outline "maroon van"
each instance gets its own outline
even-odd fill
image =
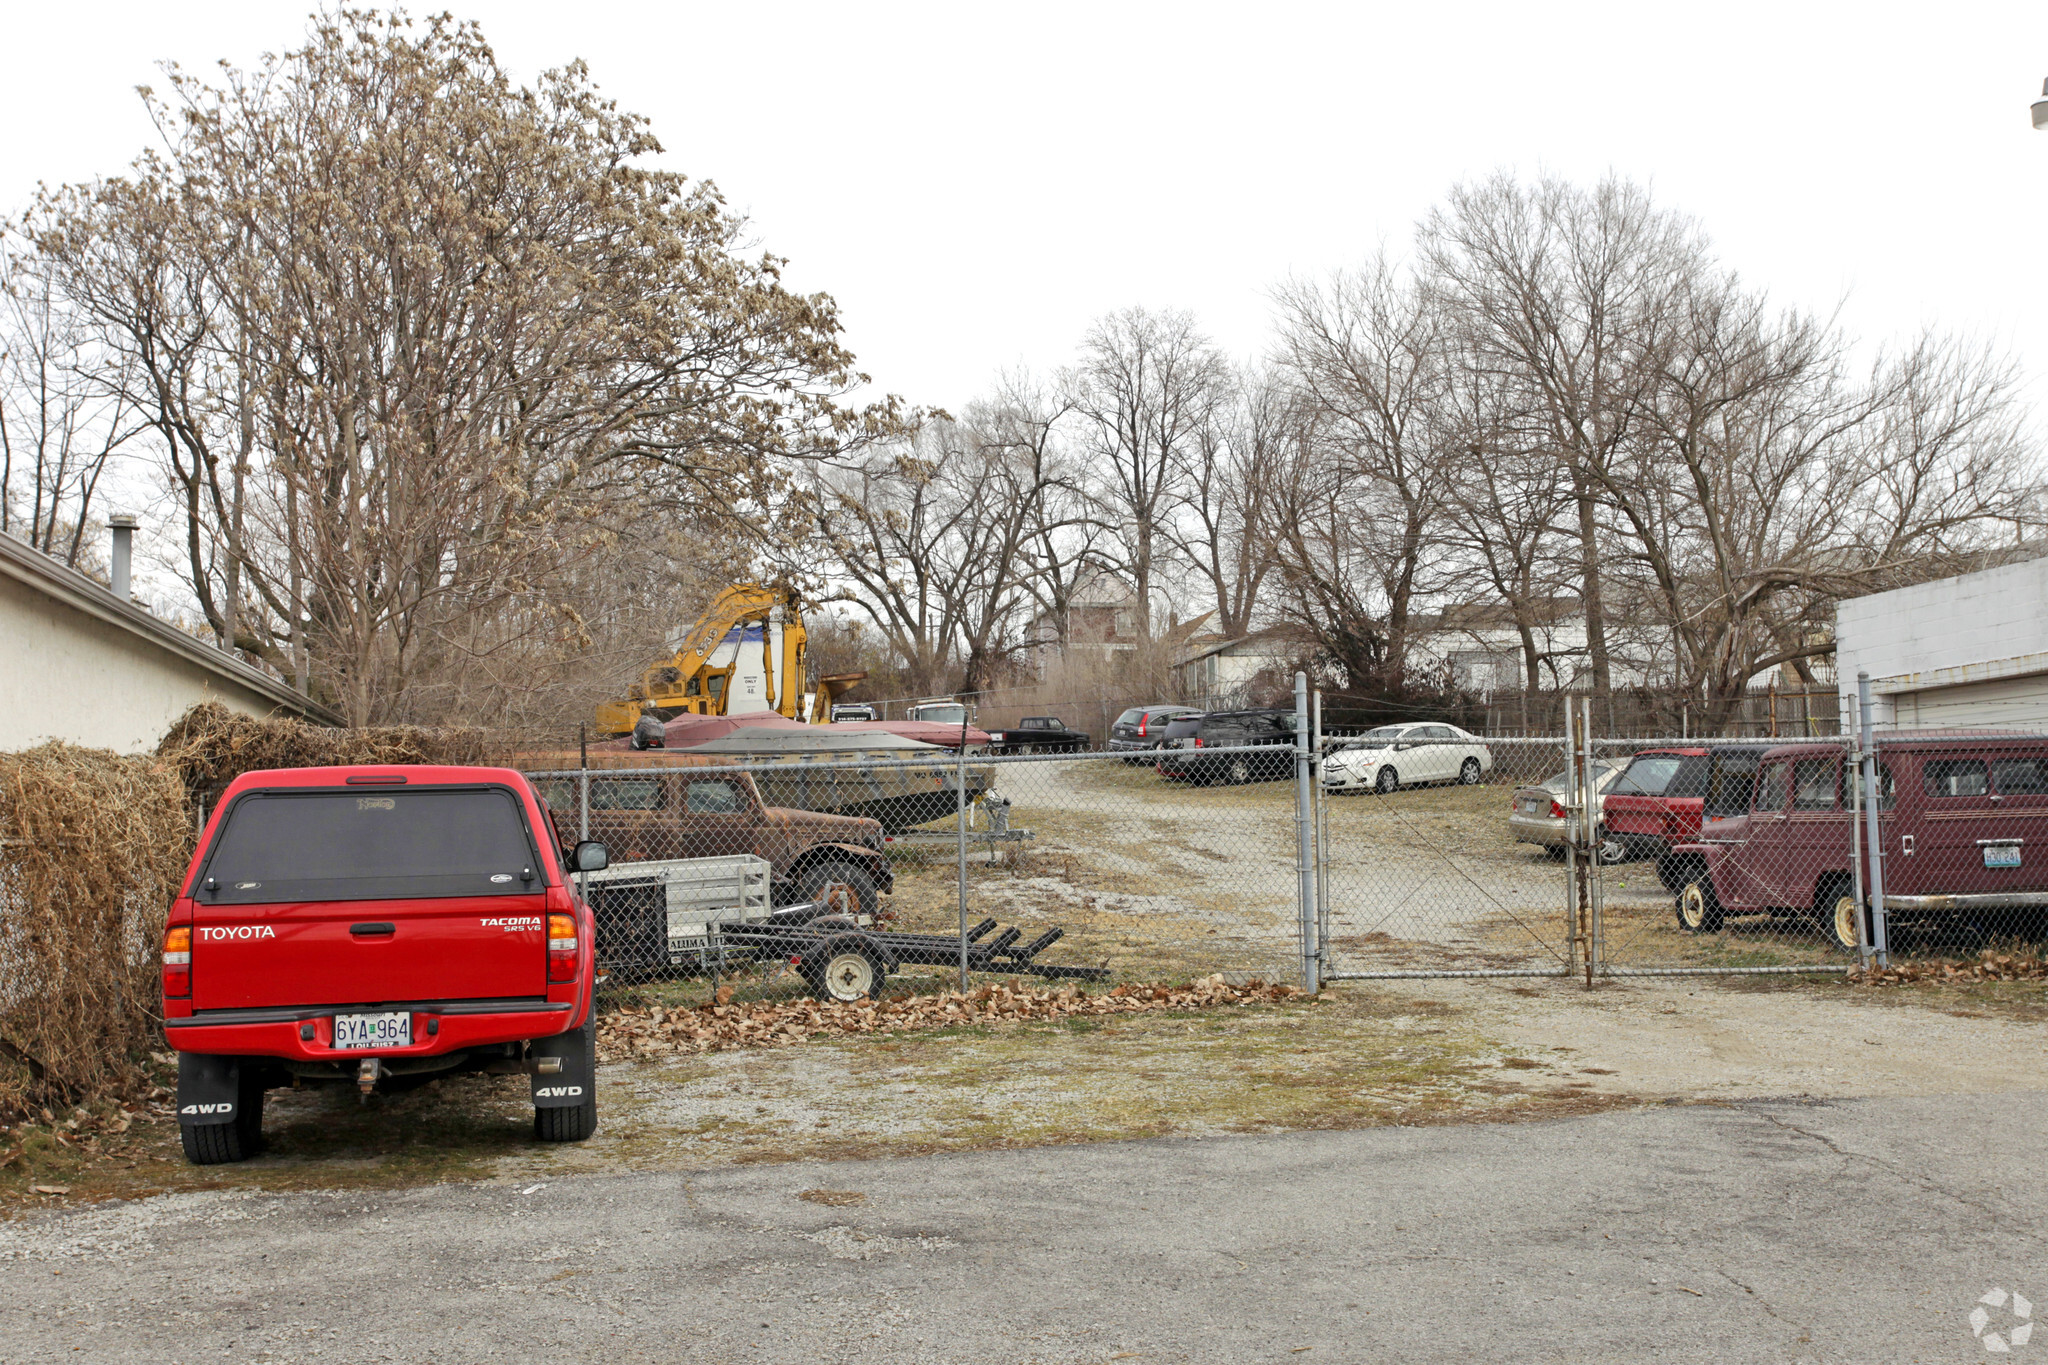
[[[1878,804],[1888,922],[1959,932],[1975,940],[2002,933],[2031,932],[2048,901],[2048,736],[2020,732],[1951,730],[1895,733],[1879,737]],[[1851,787],[1844,777],[1844,748],[1840,742],[1776,745],[1759,755],[1746,812],[1709,815],[1700,838],[1670,851],[1679,923],[1691,933],[1715,932],[1727,916],[1757,914],[1809,918],[1842,948],[1854,951],[1858,938],[1852,872]]]

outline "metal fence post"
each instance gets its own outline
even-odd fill
[[[1315,913],[1311,843],[1312,817],[1311,806],[1310,723],[1306,672],[1297,672],[1295,676],[1295,711],[1297,866],[1298,917],[1304,989],[1313,996],[1320,988],[1315,936]]]
[[[1595,775],[1593,742],[1591,736],[1591,700],[1589,696],[1582,703],[1580,732],[1585,803],[1584,823],[1587,846],[1592,853],[1586,875],[1588,892],[1586,981],[1589,988],[1597,971],[1601,969],[1604,899],[1604,872],[1601,860],[1603,838],[1601,826],[1601,799]]]
[[[966,738],[967,722],[963,714],[956,770],[958,935],[958,986],[964,994],[968,987],[967,857]]]
[[[1869,852],[1870,928],[1871,949],[1878,966],[1888,966],[1888,930],[1884,905],[1884,852],[1881,836],[1881,792],[1877,785],[1879,768],[1876,737],[1873,729],[1870,679],[1867,670],[1858,670],[1859,718],[1863,749],[1862,768],[1868,799],[1865,806]]]
[[[1863,807],[1863,780],[1861,774],[1862,749],[1859,737],[1852,727],[1845,739],[1846,786],[1850,793],[1851,869],[1856,941],[1859,966],[1867,971],[1871,963],[1871,949],[1865,915],[1865,877],[1863,863],[1862,811]]]
[[[1578,969],[1580,957],[1585,947],[1581,934],[1579,904],[1581,873],[1578,863],[1580,839],[1578,829],[1581,806],[1580,774],[1577,759],[1574,734],[1575,724],[1574,709],[1566,696],[1562,706],[1565,777],[1564,797],[1566,810],[1565,831],[1564,883],[1568,950],[1567,968],[1574,972]]]
[[[1331,966],[1329,947],[1330,902],[1328,889],[1329,869],[1329,799],[1321,783],[1321,767],[1323,756],[1322,696],[1318,689],[1313,696],[1311,796],[1314,804],[1315,902],[1314,921],[1319,981],[1327,979]]]
[[[590,788],[587,748],[587,724],[579,723],[579,841],[587,841],[589,837]],[[587,899],[587,874],[578,870],[578,893]]]

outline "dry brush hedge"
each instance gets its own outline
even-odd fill
[[[177,772],[156,758],[126,756],[57,742],[0,757],[0,1114],[132,1090],[141,1079],[140,1063],[150,1046],[161,1047],[158,960],[163,920],[194,843]]]
[[[314,725],[292,717],[258,718],[235,712],[214,701],[195,706],[173,724],[158,746],[157,754],[174,766],[192,803],[210,806],[236,776],[251,770],[367,764],[481,764],[493,758],[486,730],[475,727],[385,726],[343,729]]]
[[[1004,1025],[1082,1017],[1127,1016],[1141,1013],[1274,1004],[1307,998],[1301,988],[1255,981],[1239,986],[1215,974],[1184,986],[1122,984],[1104,995],[1091,995],[1074,987],[1025,991],[1008,984],[990,984],[968,993],[952,992],[846,1003],[810,1001],[729,1004],[731,987],[720,988],[720,1003],[674,1009],[626,1006],[597,1020],[599,1058],[608,1061],[796,1044],[818,1035],[864,1035],[968,1025]]]

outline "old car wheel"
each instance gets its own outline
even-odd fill
[[[1244,785],[1252,782],[1252,770],[1250,765],[1243,757],[1232,759],[1228,767],[1227,780],[1232,785]]]
[[[1398,775],[1393,767],[1387,766],[1380,769],[1375,780],[1375,790],[1382,795],[1391,794],[1397,791],[1400,784]]]
[[[1835,901],[1829,921],[1833,941],[1838,948],[1848,952],[1857,952],[1859,948],[1859,933],[1857,919],[1859,908],[1854,896],[1847,892],[1841,892]]]
[[[829,944],[813,958],[803,963],[803,974],[812,994],[818,999],[832,1002],[849,1003],[874,996],[879,990],[884,979],[884,972],[867,947],[856,940],[842,939]]]
[[[1677,898],[1677,917],[1682,928],[1691,933],[1699,934],[1716,932],[1722,927],[1723,913],[1710,881],[1703,876],[1686,885]]]
[[[802,874],[799,880],[800,899],[822,903],[829,913],[848,915],[874,915],[877,903],[877,892],[874,880],[867,871],[844,861],[834,860],[818,864]]]
[[[1461,766],[1459,778],[1460,783],[1464,785],[1477,785],[1481,780],[1483,775],[1479,761],[1475,758],[1467,758]]]
[[[1604,865],[1615,865],[1628,861],[1630,850],[1627,841],[1621,836],[1610,834],[1602,827],[1598,832],[1598,859]]]

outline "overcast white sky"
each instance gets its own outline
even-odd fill
[[[2048,376],[2048,297],[2041,252],[2048,230],[2048,133],[2032,133],[2026,109],[2048,74],[2048,6],[2035,3],[1668,5],[903,5],[567,4],[458,0],[520,77],[580,55],[622,105],[652,115],[672,168],[717,181],[764,246],[792,259],[791,282],[838,298],[854,348],[877,383],[916,402],[961,405],[1004,366],[1065,364],[1090,318],[1128,304],[1189,307],[1235,353],[1262,348],[1274,282],[1353,261],[1377,242],[1405,243],[1413,221],[1453,182],[1504,167],[1591,180],[1610,169],[1651,182],[1663,201],[1700,217],[1729,261],[1781,300],[1832,309],[1869,341],[1932,324],[1988,337]],[[195,67],[297,44],[305,29],[306,0],[174,5],[16,6],[0,100],[0,205],[19,206],[36,184],[116,173],[151,135],[132,91],[167,57]]]

